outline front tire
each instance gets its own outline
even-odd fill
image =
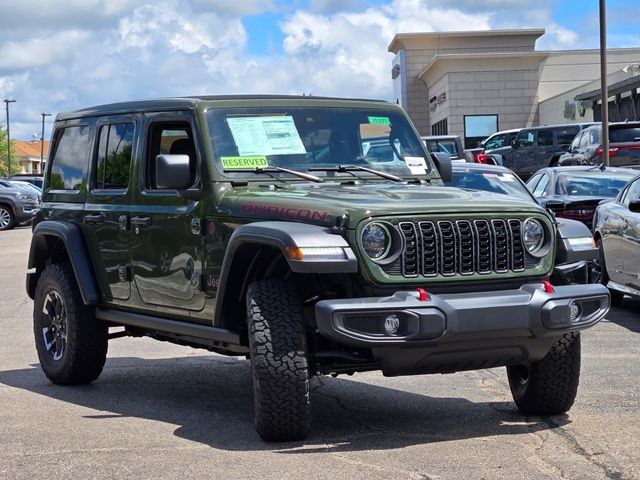
[[[521,412],[528,415],[552,415],[565,413],[571,408],[576,398],[580,375],[581,355],[581,342],[579,333],[567,333],[554,343],[546,356],[539,361],[523,365],[507,367],[508,378],[514,401]]]
[[[301,303],[282,280],[267,280],[251,283],[246,294],[248,331],[253,383],[255,418],[255,428],[264,441],[291,441],[303,439],[308,433],[310,420],[309,371],[308,365],[306,336]]]
[[[36,348],[41,366],[45,374],[53,383],[61,385],[73,385],[90,383],[100,375],[106,359],[108,340],[108,326],[96,319],[93,308],[85,306],[80,295],[72,269],[68,263],[55,263],[47,266],[40,275],[34,298],[34,332]]]
[[[15,225],[15,218],[13,212],[11,208],[5,205],[0,205],[0,231],[12,229]]]

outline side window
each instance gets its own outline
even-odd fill
[[[81,189],[83,185],[83,174],[90,155],[90,127],[85,125],[66,127],[57,131],[55,137],[50,170],[49,189],[56,190],[63,190],[76,191]]]
[[[485,150],[486,149],[490,149],[499,148],[505,146],[505,143],[506,135],[502,134],[500,135],[496,135],[484,145]]]
[[[584,148],[588,146],[589,142],[589,137],[588,133],[584,133],[581,135],[580,142],[580,148]]]
[[[537,141],[537,145],[540,146],[552,146],[553,144],[553,131],[551,130],[541,130],[539,131],[538,132]]]
[[[594,129],[589,132],[590,139],[589,140],[589,144],[592,145],[596,145],[600,144],[599,132],[598,131]]]
[[[640,200],[640,179],[636,179],[627,189],[622,198],[620,202],[627,206],[628,206],[631,201]]]
[[[190,160],[191,179],[189,184],[184,186],[185,189],[191,187],[195,181],[196,173],[197,157],[195,145],[191,127],[188,122],[157,122],[151,124],[149,134],[146,163],[145,186],[148,189],[153,190],[158,188],[155,179],[155,160],[157,155],[164,154],[177,154],[188,155]]]
[[[567,145],[571,143],[579,132],[580,131],[578,127],[562,127],[557,130],[558,145]]]
[[[516,138],[516,143],[519,148],[526,148],[533,147],[534,141],[534,133],[531,131],[521,131],[518,135],[517,140]]]
[[[582,133],[577,135],[576,135],[571,144],[571,145],[570,149],[575,151],[576,150],[579,148],[580,141],[583,135]]]
[[[134,134],[134,125],[131,123],[121,123],[119,124],[103,125],[100,129],[99,133],[98,150],[97,154],[95,176],[94,180],[96,189],[126,189],[129,183],[131,159]]]
[[[533,195],[538,198],[544,196],[548,195],[548,191],[549,183],[550,179],[548,175],[544,175],[540,182],[538,184],[533,191]]]
[[[531,191],[533,191],[542,176],[542,174],[534,174],[526,183],[527,188]]]

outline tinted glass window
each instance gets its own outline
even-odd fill
[[[630,127],[628,128],[610,128],[610,142],[640,142],[640,127]]]
[[[459,153],[456,142],[453,140],[426,140],[426,145],[429,152],[441,152],[446,153],[452,157],[458,157]]]
[[[502,172],[460,171],[453,171],[451,182],[448,185],[462,188],[486,191],[507,195],[531,201],[533,200],[529,192],[526,188],[515,176],[515,174],[508,172]]]
[[[517,146],[520,148],[533,147],[534,137],[534,133],[530,131],[523,131],[518,134],[516,142]]]
[[[580,138],[580,148],[584,148],[588,146],[589,144],[589,134],[587,133],[583,133]]]
[[[484,144],[484,148],[486,149],[490,149],[499,148],[505,146],[506,142],[506,137],[508,137],[504,134],[499,134],[501,135],[496,135],[489,140],[489,141]]]
[[[538,133],[537,145],[540,146],[552,146],[553,144],[553,131],[551,130],[539,130]]]
[[[600,143],[599,132],[596,130],[591,130],[589,133],[589,144],[592,145],[596,145]]]
[[[548,175],[544,175],[540,182],[538,184],[533,191],[534,196],[536,197],[540,197],[544,196],[548,194],[548,190],[549,184],[550,179]]]
[[[631,201],[635,201],[640,199],[640,179],[637,179],[634,183],[629,186],[625,193],[624,197],[621,202],[628,206]]]
[[[563,145],[569,145],[578,133],[580,131],[578,127],[562,127],[557,130],[558,144]]]
[[[527,187],[530,191],[534,190],[538,182],[542,176],[542,174],[537,174],[533,176],[526,182]]]
[[[64,128],[58,131],[56,136],[53,156],[51,162],[51,170],[49,188],[55,190],[77,190],[81,189],[83,182],[83,172],[90,155],[90,126],[73,126]]]
[[[99,134],[99,144],[97,158],[95,185],[95,189],[124,189],[128,187],[129,180],[134,128],[133,124],[128,123],[101,126]]]
[[[634,175],[616,175],[610,174],[605,176],[600,174],[593,174],[572,172],[558,174],[556,189],[556,193],[561,195],[578,196],[587,196],[616,197],[620,191]]]

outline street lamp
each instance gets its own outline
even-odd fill
[[[8,174],[11,174],[11,158],[10,151],[11,153],[10,135],[9,112],[9,103],[15,103],[16,100],[3,99],[3,100],[6,105],[6,115],[7,137],[7,150],[8,170]]]
[[[49,113],[41,113],[42,118],[41,149],[41,163],[40,167],[42,171],[44,160],[44,137],[45,121],[45,117],[50,116],[52,115]]]

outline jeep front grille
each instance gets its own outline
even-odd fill
[[[517,219],[496,219],[486,220],[476,220],[399,222],[398,228],[404,240],[404,249],[397,261],[382,267],[389,274],[400,274],[405,277],[426,277],[480,274],[515,272],[522,272],[526,268],[537,265],[537,260],[530,261],[526,258],[521,238],[521,221]]]

